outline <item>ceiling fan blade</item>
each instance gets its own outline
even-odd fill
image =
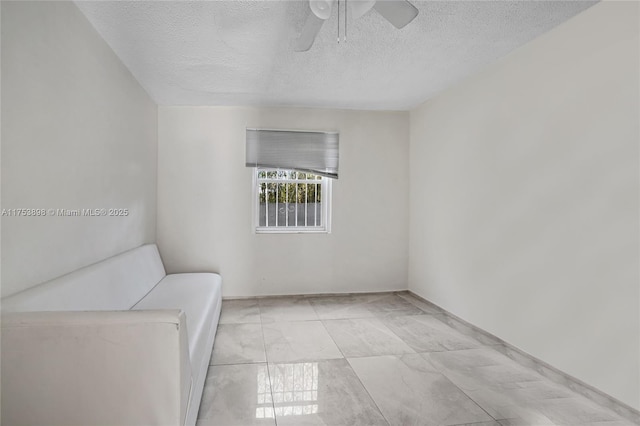
[[[350,11],[351,18],[355,20],[361,17],[371,9],[372,9],[376,2],[376,0],[349,0],[348,4]]]
[[[316,38],[316,37],[325,21],[326,20],[321,19],[314,14],[310,12],[303,28],[300,35],[296,41],[295,46],[295,51],[301,52],[309,50],[312,46]]]
[[[377,0],[373,8],[398,29],[401,29],[411,22],[418,14],[418,9],[406,0]]]

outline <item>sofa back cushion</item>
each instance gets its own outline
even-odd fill
[[[2,312],[63,311],[124,310],[128,310],[147,294],[166,274],[156,244],[149,244],[128,251],[13,295],[2,299]]]

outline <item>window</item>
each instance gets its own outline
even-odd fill
[[[265,233],[272,232],[330,232],[331,179],[316,174],[292,170],[263,168],[257,167],[255,173],[255,197],[256,231]]]
[[[330,208],[332,179],[338,179],[339,153],[339,133],[333,131],[280,130],[246,128],[246,166],[254,169],[254,230],[261,233],[330,232],[331,214]]]

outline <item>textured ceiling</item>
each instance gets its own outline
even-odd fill
[[[398,30],[373,10],[357,20],[348,20],[348,43],[337,43],[337,9],[323,27],[313,47],[307,52],[294,52],[293,44],[304,23],[309,7],[305,1],[100,1],[76,2],[80,9],[159,105],[249,105],[298,106],[390,110],[411,108],[451,85],[594,4],[588,1],[412,1],[420,12],[417,18],[402,30]]]

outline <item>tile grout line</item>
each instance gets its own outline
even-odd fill
[[[278,424],[276,412],[275,407],[275,399],[273,395],[273,385],[270,373],[269,363],[269,359],[267,354],[266,345],[266,341],[264,331],[264,326],[262,316],[262,310],[260,307],[259,301],[257,304],[260,318],[260,326],[262,337],[263,346],[265,357],[267,375],[269,382],[269,390],[271,397],[271,403],[273,411],[273,417],[275,426]]]
[[[451,379],[447,374],[435,365],[428,360],[424,360],[432,366],[448,381],[463,394],[478,407],[492,419],[496,422],[500,419],[497,419],[493,416],[473,398],[469,395],[461,388],[455,383]],[[421,355],[420,355],[423,359],[425,358]]]
[[[439,353],[460,351],[484,348],[504,356],[527,370],[529,370],[540,377],[540,380],[547,380],[560,386],[570,392],[593,402],[600,407],[620,417],[625,418],[622,414],[598,402],[562,383],[556,381],[542,373],[536,368],[530,365],[526,365],[505,353],[503,349],[509,349],[510,345],[487,332],[459,318],[443,309],[442,312],[431,315],[436,319],[444,324],[448,327],[464,336],[472,338],[481,345],[476,348],[448,349],[445,347],[444,351],[420,352],[421,353]],[[434,365],[435,368],[457,387],[470,399],[498,423],[503,420],[509,420],[503,418],[497,419],[488,412],[472,397],[454,383],[449,377],[446,372]],[[406,300],[415,306],[420,307],[408,298]],[[432,303],[426,301],[427,305]],[[421,301],[421,298],[416,297]]]
[[[351,365],[349,361],[327,327],[325,321],[347,321],[365,319],[376,319],[397,338],[414,351],[413,354],[421,354],[413,348],[392,329],[388,327],[385,321],[387,319],[407,316],[426,315],[433,317],[439,320],[436,316],[441,314],[430,314],[424,311],[421,307],[402,297],[398,296],[403,300],[421,311],[421,314],[405,315],[383,315],[379,316],[372,313],[373,317],[363,317],[328,319],[320,319],[321,323],[357,378],[359,382],[384,419],[389,425],[391,424],[385,416],[373,397]],[[454,383],[451,380],[447,375],[435,366],[433,367],[450,383],[464,395],[493,421],[498,422],[498,418],[497,420],[472,398]],[[373,355],[376,356],[395,356],[399,358],[405,354],[389,354],[387,355]],[[318,311],[315,308],[314,304],[309,303],[319,317]],[[352,357],[353,358],[366,358],[370,356]],[[443,347],[444,352],[449,352],[449,349]],[[450,327],[450,324],[444,324]],[[483,346],[482,342],[478,342]],[[431,365],[427,360],[424,360]]]
[[[344,355],[344,353],[331,334],[326,326],[324,322],[326,320],[320,320],[321,323],[324,329],[327,333],[334,344],[341,354],[343,359],[347,360],[346,359],[348,358]]]
[[[490,417],[499,424],[503,420],[509,420],[503,417],[497,418],[488,412],[485,408],[463,389],[456,384],[449,376],[446,371],[442,369],[437,365],[427,361],[430,364],[454,386]],[[422,352],[418,353],[422,356],[424,354],[466,351],[481,348],[469,348],[467,349],[457,349],[434,352]],[[490,347],[490,345],[484,345],[490,350],[495,351],[500,354],[500,352]],[[541,381],[545,380],[544,376],[540,375]],[[532,370],[534,373],[539,375],[540,374]],[[528,367],[524,366],[522,367],[529,369]]]
[[[419,355],[424,359],[421,354],[431,352],[419,352],[412,347],[399,335],[386,325],[384,319],[401,317],[406,316],[413,316],[411,315],[389,315],[391,316],[380,317],[376,317],[382,324],[386,328],[395,336],[413,350],[413,353],[401,354],[373,355],[354,357],[350,358],[362,358],[382,356],[393,356],[399,359],[404,355],[410,354],[413,355]],[[471,401],[483,412],[487,414],[492,421],[498,421],[472,398],[454,383],[451,380],[444,372],[440,370],[437,366],[433,365],[433,366],[438,372],[440,374]],[[357,374],[354,369],[354,372],[358,378],[358,379],[376,405],[377,407],[377,404]],[[443,346],[444,350],[438,352],[448,352],[452,351]],[[411,304],[421,310],[421,307]],[[424,360],[430,365],[432,365],[428,360]],[[458,349],[461,350],[469,350],[467,349]],[[382,412],[379,407],[378,408],[382,414]],[[389,421],[385,417],[385,420]],[[348,363],[348,358],[346,358]]]
[[[345,353],[329,330],[326,323],[332,321],[345,321],[378,320],[391,332],[391,336],[395,336],[423,358],[427,355],[441,353],[454,353],[461,351],[484,348],[502,356],[540,377],[541,380],[556,384],[578,396],[595,403],[598,407],[610,412],[622,420],[625,416],[605,405],[600,403],[568,386],[553,379],[542,373],[528,363],[521,362],[504,352],[509,349],[508,344],[499,342],[492,344],[493,340],[487,338],[482,334],[482,339],[476,339],[476,327],[459,319],[446,311],[434,314],[425,311],[418,303],[422,300],[409,293],[407,298],[400,296],[403,301],[417,308],[422,313],[418,314],[397,314],[393,312],[388,312],[389,315],[346,318],[321,318],[318,310],[324,306],[314,304],[311,300],[307,300],[306,304],[311,307],[317,318],[311,320],[275,321],[273,322],[303,323],[311,321],[320,321],[324,329],[355,376],[386,423],[391,424],[385,416],[358,374],[350,363],[351,359],[375,357],[381,355],[365,355],[357,357],[346,357]],[[388,320],[392,322],[397,318],[427,315],[437,320],[453,331],[472,338],[478,343],[479,347],[449,349],[443,346],[441,351],[420,351],[413,348],[393,329],[387,325]],[[488,416],[487,422],[495,422],[500,424],[505,418],[499,413],[494,417],[478,402],[450,378],[453,371],[449,372],[441,366],[434,364],[427,357],[426,361],[457,390]],[[274,361],[269,359],[266,348],[266,335],[263,327],[272,323],[264,323],[263,312],[259,302],[257,305],[261,333],[270,394],[272,398],[273,419],[276,426],[279,422],[276,414],[273,384],[274,377],[270,376],[270,367]],[[216,364],[221,366],[228,365],[250,365],[260,363],[251,361],[238,363]],[[404,354],[388,354],[400,359]],[[470,424],[483,424],[483,422],[475,422]],[[493,409],[490,404],[488,409]],[[215,366],[211,363],[209,367]]]
[[[535,372],[546,379],[567,389],[589,400],[599,406],[613,413],[627,421],[640,424],[640,412],[627,404],[593,386],[586,383],[557,368],[483,329],[465,320],[407,289],[406,294],[442,312],[441,317],[449,320],[452,324],[437,318],[443,323],[463,334],[472,337],[483,345],[500,353],[518,364]],[[489,340],[493,343],[484,343]]]
[[[366,393],[369,397],[380,414],[385,421],[389,426],[391,425],[390,421],[388,420],[369,391],[366,387],[357,373],[353,368],[348,359],[344,354],[342,350],[337,343],[327,328],[324,322],[326,320],[320,320],[324,328],[342,355],[344,360],[346,361],[348,366],[352,371],[354,375]]]
[[[419,354],[420,352],[413,347],[407,342],[397,333],[391,328],[387,325],[383,319],[381,319],[382,324],[394,335],[415,352],[413,353]],[[418,316],[416,315],[402,315],[398,316],[393,317],[395,318],[409,316]],[[389,318],[387,317],[388,318],[383,318],[385,319]],[[438,344],[441,346],[443,345]],[[418,309],[420,309],[419,306]]]

